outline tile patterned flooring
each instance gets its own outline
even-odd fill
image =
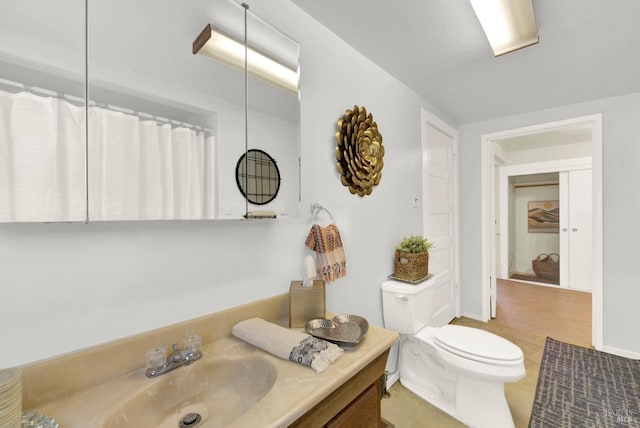
[[[510,281],[498,281],[498,295],[497,318],[485,323],[462,317],[453,321],[454,324],[475,327],[495,333],[510,340],[522,349],[525,356],[526,377],[515,383],[506,384],[505,393],[517,428],[527,427],[534,397],[546,336],[582,346],[591,347],[591,295],[587,293]],[[382,400],[382,417],[398,428],[446,427],[464,427],[461,423],[423,400],[396,382],[390,389],[391,397]]]

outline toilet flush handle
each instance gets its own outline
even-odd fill
[[[397,299],[402,302],[404,302],[402,303],[408,302],[409,298],[408,297],[404,295],[399,295],[401,296],[397,296]]]

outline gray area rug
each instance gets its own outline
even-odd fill
[[[555,428],[576,427],[640,427],[640,361],[626,358],[570,344],[547,338],[543,355],[529,427],[551,427]]]

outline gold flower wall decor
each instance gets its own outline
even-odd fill
[[[382,144],[382,137],[371,113],[367,114],[365,107],[354,106],[353,109],[346,110],[345,115],[338,120],[338,131],[336,135],[337,143],[336,150],[337,168],[341,176],[341,183],[347,187],[352,194],[357,194],[361,197],[371,194],[373,187],[379,184],[381,177],[383,165],[384,148]]]

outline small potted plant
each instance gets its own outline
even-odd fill
[[[410,282],[416,282],[425,279],[429,274],[428,266],[429,258],[429,250],[432,246],[432,243],[422,236],[413,236],[404,237],[395,248],[395,268],[393,276],[398,279]]]

